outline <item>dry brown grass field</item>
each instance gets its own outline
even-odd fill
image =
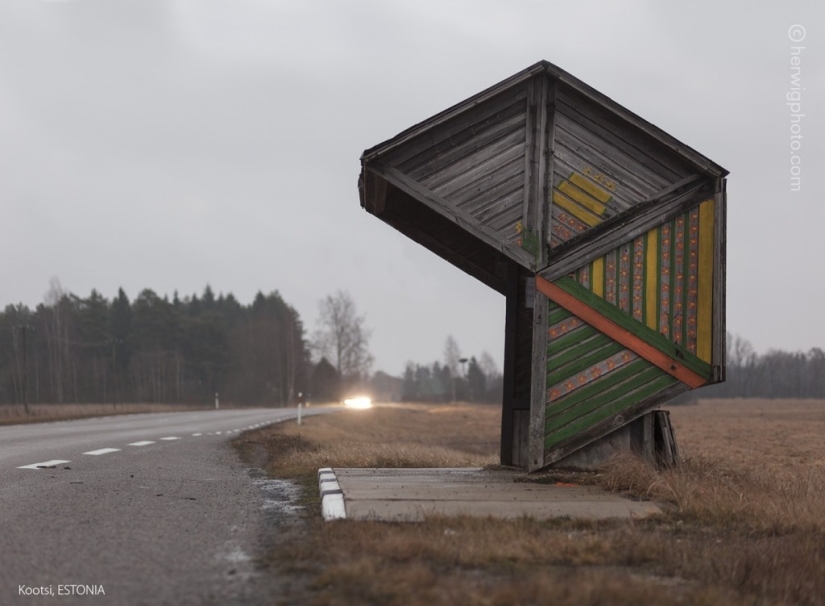
[[[643,521],[588,522],[443,518],[416,524],[342,521],[327,523],[320,520],[315,479],[319,466],[452,466],[492,464],[497,460],[499,408],[467,405],[437,406],[408,405],[308,418],[305,425],[284,424],[240,436],[234,443],[251,465],[264,466],[272,476],[293,478],[305,486],[306,518],[299,530],[288,534],[261,562],[262,566],[294,580],[297,592],[272,603],[347,604],[562,604],[753,604],[825,604],[825,401],[718,400],[671,408],[677,438],[685,459],[679,468],[659,472],[634,459],[620,459],[597,474],[563,474],[564,479],[595,484],[640,498],[654,499],[665,505],[664,515]]]
[[[28,414],[22,404],[0,404],[0,425],[58,421],[111,415],[198,410],[205,407],[179,404],[127,403],[125,404],[30,404]]]

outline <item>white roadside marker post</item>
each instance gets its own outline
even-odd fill
[[[298,402],[298,409],[297,424],[300,426],[302,423],[302,403]]]
[[[219,395],[217,391],[215,394],[215,409],[219,409]]]

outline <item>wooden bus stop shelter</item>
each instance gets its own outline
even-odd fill
[[[725,272],[726,170],[551,63],[542,61],[364,152],[359,183],[361,207],[506,297],[504,385],[501,437],[501,462],[537,471],[622,428],[686,390],[725,380]]]

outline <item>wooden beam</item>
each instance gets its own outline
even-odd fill
[[[726,229],[727,214],[726,197],[726,183],[724,179],[719,179],[717,183],[717,192],[715,198],[714,252],[713,309],[713,329],[712,362],[714,369],[714,381],[720,382],[725,380],[726,368]]]
[[[534,298],[533,311],[532,352],[530,406],[527,467],[529,471],[535,471],[544,467],[545,416],[547,396],[546,391],[547,369],[548,309],[549,301],[543,294],[537,291]]]
[[[508,268],[507,282],[505,291],[506,301],[505,331],[503,377],[503,391],[500,449],[500,462],[504,465],[513,465],[514,459],[513,444],[514,440],[515,378],[516,338],[519,298],[520,300],[518,267],[512,263]]]
[[[707,188],[704,183],[693,187],[667,201],[650,205],[642,209],[634,207],[594,227],[551,251],[548,268],[541,270],[542,277],[551,281],[571,273],[596,258],[601,257],[625,243],[668,221],[696,205],[708,197]]]

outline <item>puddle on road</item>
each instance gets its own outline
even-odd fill
[[[300,513],[304,511],[305,507],[297,504],[301,494],[301,488],[289,480],[267,478],[266,473],[258,468],[247,469],[247,474],[262,493],[263,499],[262,508],[271,522],[279,523],[296,521]]]

